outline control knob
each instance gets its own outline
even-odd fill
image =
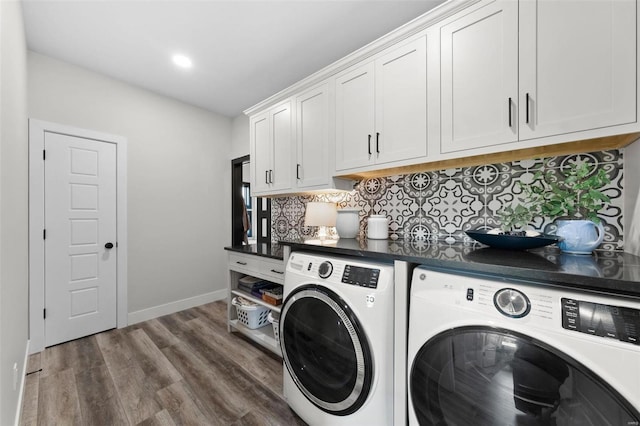
[[[332,274],[333,270],[333,266],[330,261],[325,261],[320,264],[318,271],[318,274],[320,278],[326,279],[327,278]]]
[[[530,312],[531,306],[529,299],[525,294],[518,290],[510,288],[504,288],[494,293],[494,305],[500,313],[508,317],[515,318],[521,318],[525,316]]]

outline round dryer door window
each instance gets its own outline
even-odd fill
[[[298,288],[289,295],[283,306],[280,319],[281,345],[285,364],[294,381],[303,394],[314,404],[321,409],[335,415],[348,415],[358,410],[364,403],[370,391],[373,377],[373,369],[371,351],[367,340],[359,321],[344,300],[330,290],[321,286],[307,285]]]
[[[635,409],[604,381],[576,360],[541,342],[526,336],[506,330],[483,327],[462,327],[441,333],[424,344],[413,361],[410,374],[410,393],[415,415],[421,425],[567,425],[639,425],[640,416]]]

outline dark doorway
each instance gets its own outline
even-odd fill
[[[246,170],[250,160],[250,155],[232,159],[232,245],[241,245],[246,243],[248,239],[255,235],[258,243],[270,242],[271,235],[270,224],[270,200],[259,198],[253,200],[251,196],[251,189],[248,176],[242,170]],[[256,229],[250,225],[252,223],[256,224]]]

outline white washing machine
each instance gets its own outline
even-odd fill
[[[284,281],[284,300],[279,323],[279,334],[284,363],[284,395],[291,408],[309,425],[391,425],[393,417],[393,264],[373,263],[350,257],[333,257],[295,252],[289,256]]]
[[[583,292],[443,273],[421,267],[414,270],[410,299],[408,362],[409,422],[413,425],[599,425],[640,425],[640,300],[596,295]]]

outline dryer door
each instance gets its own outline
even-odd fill
[[[321,409],[329,413],[342,416],[351,414],[359,409],[364,403],[370,391],[373,378],[373,365],[370,347],[361,325],[348,304],[332,291],[324,287],[315,285],[305,285],[294,290],[287,298],[283,306],[280,318],[280,339],[284,362],[295,383],[308,400]]]
[[[640,414],[608,384],[581,363],[552,347],[527,336],[507,330],[485,327],[461,327],[446,331],[427,341],[417,353],[411,367],[409,382],[411,400],[417,420],[422,425],[576,425],[638,425],[640,420]]]

